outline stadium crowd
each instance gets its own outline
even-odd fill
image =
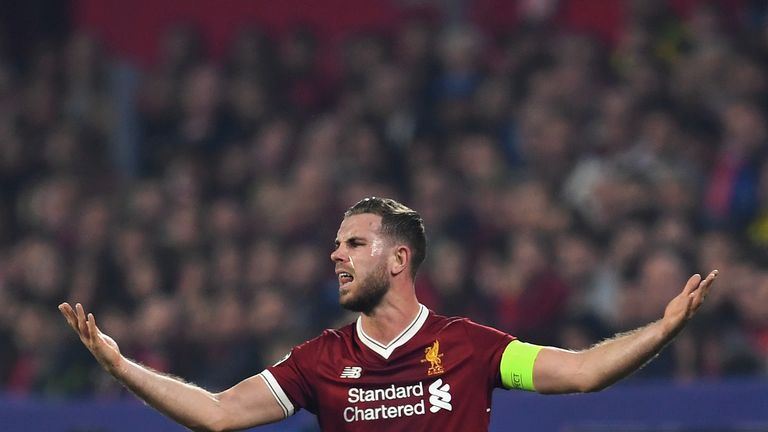
[[[351,35],[331,64],[319,54],[320,41],[305,27],[275,40],[253,28],[241,30],[224,60],[212,61],[193,27],[175,26],[161,43],[164,55],[155,66],[137,71],[135,97],[129,91],[131,78],[92,36],[78,32],[59,45],[40,46],[23,66],[0,57],[0,364],[0,389],[15,394],[119,396],[123,392],[73,338],[55,307],[62,301],[83,302],[130,358],[213,389],[223,389],[282,357],[295,344],[354,318],[337,306],[337,281],[328,258],[343,211],[360,198],[371,195],[396,197],[420,212],[426,221],[430,247],[416,286],[421,302],[441,313],[465,315],[534,343],[582,349],[614,333],[657,319],[690,273],[720,269],[722,277],[703,311],[668,349],[634,377],[680,379],[768,374],[768,19],[751,14],[736,23],[724,23],[715,5],[704,3],[685,18],[660,10],[638,8],[614,45],[579,33],[553,29],[545,19],[528,21],[500,36],[417,18],[405,20],[394,34],[367,33]]]

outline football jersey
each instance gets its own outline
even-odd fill
[[[322,431],[487,431],[490,419],[492,389],[501,386],[499,369],[502,353],[514,337],[464,318],[439,316],[421,305],[417,317],[390,344],[384,345],[367,336],[362,328],[361,320],[337,330],[326,330],[319,336],[294,348],[285,359],[260,374],[288,417],[301,407],[316,415]]]

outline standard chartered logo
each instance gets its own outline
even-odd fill
[[[390,385],[384,388],[368,389],[353,387],[348,390],[348,402],[355,405],[346,407],[343,411],[343,417],[346,422],[369,421],[413,416],[426,414],[424,385],[423,381],[413,385],[403,386]],[[450,385],[438,379],[428,386],[430,413],[436,413],[441,410],[452,411]],[[357,405],[361,403],[365,403],[365,408]],[[374,402],[384,402],[378,405]]]
[[[442,409],[449,411],[453,410],[450,403],[451,399],[450,388],[450,384],[443,384],[442,379],[438,379],[430,385],[428,389],[431,395],[429,401],[431,405],[430,412],[435,413]]]

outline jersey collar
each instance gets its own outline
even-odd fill
[[[425,322],[429,314],[429,310],[423,305],[419,304],[420,307],[419,312],[413,321],[396,337],[386,345],[379,343],[367,335],[362,328],[361,317],[358,317],[356,324],[356,331],[359,338],[362,343],[385,359],[388,359],[394,350],[403,345],[413,338],[421,328]]]

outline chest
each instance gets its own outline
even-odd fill
[[[315,387],[318,417],[345,423],[347,427],[354,425],[394,424],[427,421],[431,422],[440,417],[461,416],[461,412],[468,410],[476,414],[485,414],[490,406],[490,393],[487,383],[487,375],[474,360],[472,344],[465,339],[443,335],[436,337],[413,342],[398,348],[386,359],[359,343],[349,344],[345,349],[332,353],[317,364]]]

